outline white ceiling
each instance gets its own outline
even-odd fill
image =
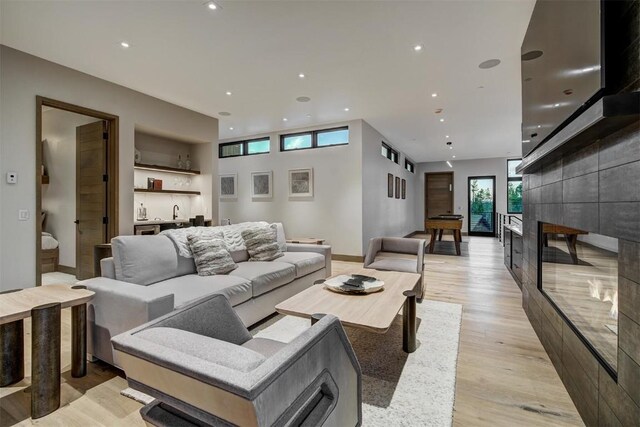
[[[520,48],[535,0],[410,1],[219,1],[220,8],[213,12],[203,4],[205,0],[189,1],[2,1],[0,41],[6,45],[221,119],[220,138],[235,138],[269,131],[363,118],[415,161],[462,159],[518,155],[520,148],[521,96],[520,91]],[[480,69],[477,64],[493,57],[503,61],[494,69]],[[300,103],[294,99],[308,95],[312,102]],[[446,134],[454,144],[454,150],[446,149]],[[123,49],[119,42],[127,40],[131,48]],[[420,53],[413,50],[416,43],[424,46]],[[230,117],[219,116],[220,111],[230,111]],[[436,108],[444,108],[443,114],[435,115]],[[305,79],[297,78],[300,72],[307,74]]]

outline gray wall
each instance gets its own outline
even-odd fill
[[[217,143],[218,120],[129,89],[21,52],[2,45],[0,51],[0,167],[2,177],[0,188],[0,283],[1,289],[32,287],[35,283],[35,233],[36,229],[35,196],[35,142],[36,134],[35,115],[37,95],[55,99],[119,116],[119,226],[121,234],[130,234],[133,230],[133,183],[134,133],[137,126],[169,135],[179,135],[188,140],[201,142],[201,154],[207,157],[211,169],[215,167],[212,146]],[[213,176],[218,174],[213,170],[207,175],[202,197],[213,216],[217,218],[217,207]],[[17,185],[6,184],[5,176],[8,171],[17,171],[19,176]],[[29,221],[18,221],[18,209],[27,209],[31,212]]]
[[[424,229],[425,183],[425,172],[454,172],[454,213],[464,215],[462,232],[468,232],[467,212],[468,208],[468,176],[496,176],[496,211],[507,214],[507,158],[487,158],[485,159],[463,160],[451,160],[452,169],[444,161],[420,163],[417,169],[419,182],[418,187],[418,201],[416,205],[416,215],[419,226],[418,230]]]
[[[419,229],[419,222],[415,217],[417,198],[417,173],[411,173],[405,169],[405,156],[401,153],[398,165],[380,154],[382,141],[390,145],[387,139],[367,123],[363,121],[362,164],[362,186],[363,190],[362,211],[363,230],[362,235],[362,246],[365,251],[371,238],[376,237],[403,237]],[[388,198],[387,189],[387,176],[388,172],[407,181],[406,199]]]
[[[249,139],[268,136],[271,141],[270,153],[217,159],[219,174],[238,174],[237,199],[220,199],[219,204],[219,218],[231,218],[232,223],[260,220],[283,223],[288,238],[316,237],[326,239],[335,254],[362,256],[362,120],[281,131],[244,138]],[[345,126],[349,127],[349,145],[280,152],[280,134]],[[310,199],[288,199],[288,170],[313,167],[314,181],[314,197]],[[250,182],[251,172],[273,171],[273,198],[266,200],[253,201],[250,194]]]

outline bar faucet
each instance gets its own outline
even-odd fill
[[[173,212],[172,219],[175,220],[178,218],[178,215],[175,213],[180,210],[177,204],[173,206]]]

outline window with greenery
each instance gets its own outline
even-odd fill
[[[382,145],[381,154],[385,157],[397,164],[399,164],[399,153],[388,145],[382,141]]]
[[[522,160],[520,159],[512,159],[507,161],[507,214],[522,214],[522,175],[516,172],[516,168],[521,164]]]
[[[250,140],[225,143],[219,145],[219,158],[233,157],[269,153],[270,151],[270,137]]]
[[[347,145],[349,142],[349,131],[348,127],[335,128],[291,134],[281,135],[281,151],[288,151],[306,149],[327,147],[341,145]]]
[[[415,173],[415,167],[413,163],[406,159],[405,160],[405,169],[410,172],[413,173]]]

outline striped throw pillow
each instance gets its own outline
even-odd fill
[[[241,231],[241,234],[250,257],[249,261],[271,261],[284,255],[277,242],[276,229],[275,223],[271,226],[259,227],[255,227]]]
[[[223,239],[219,238],[194,235],[189,235],[188,240],[189,246],[192,252],[197,271],[199,276],[209,276],[219,274],[225,274],[230,272],[237,268],[237,266],[231,256]]]

